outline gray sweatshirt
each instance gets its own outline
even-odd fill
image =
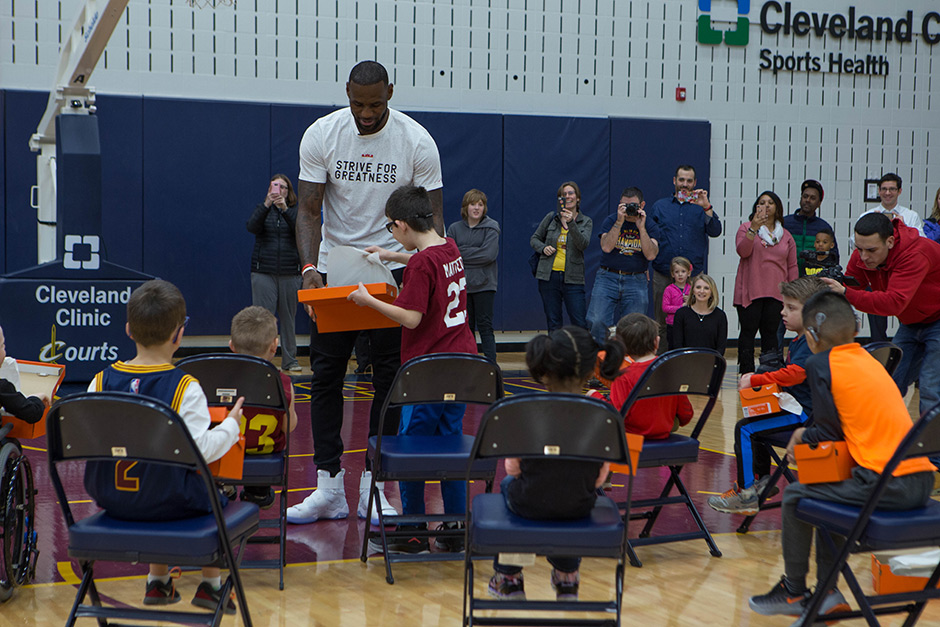
[[[495,291],[497,287],[497,260],[499,249],[500,228],[498,223],[486,215],[475,227],[470,227],[464,219],[451,224],[447,231],[447,236],[453,239],[459,248],[464,264],[464,270],[467,281],[467,292],[472,293],[488,291]]]

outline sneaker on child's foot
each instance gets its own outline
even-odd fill
[[[753,485],[751,487],[740,489],[736,482],[732,488],[720,495],[716,496],[711,496],[707,501],[708,505],[713,509],[719,512],[732,514],[755,515],[759,512],[758,497]]]
[[[435,547],[439,550],[447,552],[460,552],[464,550],[464,535],[458,536],[445,536],[435,537]],[[444,530],[462,530],[466,527],[463,522],[445,522],[438,528]]]
[[[834,587],[829,593],[823,601],[818,612],[818,616],[825,616],[832,613],[850,611],[851,608],[840,591]],[[805,612],[790,627],[804,627],[805,616]],[[827,625],[834,624],[839,621],[828,621]]]
[[[218,605],[221,598],[221,589],[214,589],[208,581],[202,581],[199,585],[195,595],[191,601],[192,605],[214,610]],[[234,594],[231,593],[223,609],[224,613],[230,615],[235,614],[236,608],[233,598]]]
[[[170,581],[164,583],[158,580],[149,581],[146,586],[146,591],[143,603],[146,605],[166,605],[175,603],[181,600],[179,593],[175,589],[174,581],[171,575]]]
[[[521,572],[515,575],[507,575],[496,572],[489,581],[488,588],[488,593],[495,598],[502,600],[525,600],[525,596],[523,576]]]
[[[551,574],[551,584],[552,588],[556,593],[556,600],[561,601],[574,601],[578,600],[579,583],[579,577],[577,571],[574,573],[562,573],[553,568]],[[569,576],[569,579],[562,579],[563,576]],[[570,575],[574,575],[574,579],[570,579]]]
[[[759,497],[766,487],[770,480],[770,475],[765,475],[761,477],[756,478],[752,486],[754,488],[755,494]],[[779,488],[775,485],[771,487],[766,499],[769,499],[779,493]]]
[[[323,470],[318,470],[318,488],[300,503],[287,509],[286,522],[294,524],[306,524],[321,520],[346,518],[349,511],[345,493],[344,482],[345,470],[341,470],[335,477],[331,477],[329,471]]]
[[[786,615],[799,616],[803,611],[806,600],[811,596],[808,590],[795,594],[790,593],[786,586],[786,579],[784,575],[777,584],[767,594],[752,596],[749,600],[749,605],[752,610],[763,615]]]
[[[431,552],[428,537],[409,536],[388,538],[388,553],[413,554],[419,554]],[[402,525],[397,527],[395,531],[420,530],[427,530],[427,524],[413,525],[408,526]]]
[[[262,487],[250,486],[244,488],[241,494],[241,500],[247,502],[253,503],[263,510],[269,509],[274,504],[275,498],[275,493],[272,487]]]

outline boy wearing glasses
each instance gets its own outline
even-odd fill
[[[172,357],[180,345],[188,318],[184,298],[175,286],[163,280],[150,280],[132,292],[127,306],[128,320],[125,330],[136,346],[136,356],[128,361],[118,361],[96,375],[88,387],[88,392],[107,391],[129,392],[163,401],[179,414],[207,463],[220,459],[238,439],[243,398],[239,398],[229,415],[212,430],[206,397],[198,381],[172,366]],[[212,511],[201,479],[189,470],[160,465],[120,461],[87,462],[84,480],[86,490],[111,517],[127,520],[174,520],[206,515]],[[145,605],[164,605],[181,601],[166,564],[150,564],[144,600]],[[204,567],[202,571],[203,578],[192,601],[193,605],[214,609],[219,602],[221,584],[219,567]],[[235,614],[235,603],[229,598],[225,608],[225,614]],[[223,505],[228,501],[220,495]]]
[[[401,291],[393,304],[383,302],[370,295],[362,284],[347,297],[361,306],[369,306],[402,325],[402,363],[418,356],[441,352],[477,353],[476,343],[467,322],[466,281],[460,252],[453,240],[440,236],[434,228],[433,214],[428,193],[423,187],[401,186],[393,192],[386,203],[387,229],[406,251],[418,250],[414,254],[391,251],[374,246],[366,248],[366,252],[378,252],[380,260],[406,264]],[[406,405],[402,410],[399,435],[452,435],[462,433],[462,422],[465,406],[457,404]],[[403,514],[421,514],[425,513],[424,482],[399,482]],[[445,513],[465,513],[466,483],[446,481],[441,483]],[[430,551],[427,538],[392,539],[387,549],[391,552],[424,553]],[[462,551],[462,541],[455,538],[442,538],[435,541],[439,550]]]

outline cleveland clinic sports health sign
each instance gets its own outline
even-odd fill
[[[754,17],[762,32],[768,35],[781,35],[793,38],[794,46],[799,45],[800,39],[805,37],[808,48],[813,40],[822,38],[847,41],[910,43],[918,38],[930,47],[940,42],[940,12],[930,11],[920,15],[890,3],[882,3],[887,12],[881,15],[871,15],[857,10],[856,6],[847,6],[844,11],[820,11],[814,3],[797,3],[768,0],[757,8],[748,0],[698,0],[699,13],[697,31],[697,42],[710,45],[748,46],[750,29]],[[807,48],[805,52],[775,49],[766,47],[759,50],[758,69],[774,73],[792,72],[827,73],[874,76],[887,76],[892,68],[890,54],[874,54],[856,55],[839,52],[816,54]],[[734,28],[721,29],[713,17],[713,8],[736,3],[736,19],[730,22]]]

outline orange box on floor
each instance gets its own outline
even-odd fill
[[[779,388],[777,384],[769,384],[755,388],[746,388],[739,391],[744,417],[748,418],[768,414],[776,413],[781,411],[778,399],[775,394],[780,392]]]
[[[896,575],[891,572],[888,562],[889,555],[871,554],[872,577],[874,592],[880,595],[923,590],[928,581],[928,577],[919,577]],[[940,588],[940,582],[937,587]]]
[[[17,360],[17,367],[20,377],[20,391],[26,396],[38,396],[44,394],[52,401],[60,384],[64,380],[65,369],[63,365],[21,360]],[[0,421],[4,424],[12,423],[13,427],[7,436],[23,439],[41,438],[46,432],[45,417],[48,410],[47,408],[42,417],[38,422],[31,424],[21,420],[5,412],[0,413]]]
[[[626,438],[630,456],[630,465],[622,464],[611,464],[611,471],[635,476],[635,470],[637,466],[643,446],[644,438],[642,435],[627,433]]]
[[[852,470],[857,464],[849,453],[846,441],[823,441],[814,445],[808,444],[798,444],[795,448],[796,463],[799,475],[799,481],[804,484],[838,482],[850,478]]]
[[[220,459],[208,464],[209,469],[213,476],[222,479],[241,480],[243,476],[243,469],[246,445],[244,435],[240,434],[235,444]],[[209,408],[211,421],[213,426],[222,422],[227,416],[231,409],[221,406]]]
[[[298,301],[312,306],[316,317],[317,328],[320,333],[396,327],[400,325],[370,307],[361,307],[346,297],[357,288],[357,285],[298,290]],[[378,299],[387,303],[392,303],[398,295],[398,287],[385,283],[364,284],[368,292]]]

